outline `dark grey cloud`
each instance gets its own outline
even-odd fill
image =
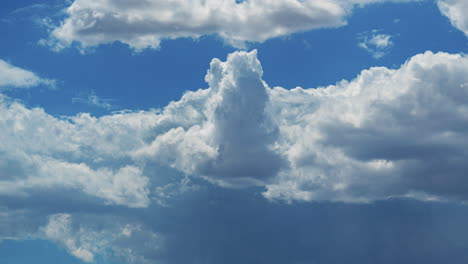
[[[378,201],[372,204],[312,203],[271,203],[260,196],[261,189],[231,190],[205,185],[200,190],[173,201],[170,207],[151,206],[147,209],[94,212],[68,212],[40,222],[42,227],[61,227],[63,238],[49,231],[52,240],[67,248],[64,241],[71,239],[75,240],[71,251],[82,248],[98,254],[108,254],[107,258],[113,259],[108,249],[121,253],[124,261],[131,263],[167,263],[171,264],[194,263],[255,263],[264,262],[277,264],[292,263],[409,263],[439,263],[448,259],[455,263],[462,263],[468,259],[466,233],[463,227],[468,219],[468,211],[464,205],[403,200]],[[8,228],[29,226],[32,220],[16,216],[17,222]],[[131,250],[136,256],[124,255]],[[41,215],[28,215],[32,217]]]

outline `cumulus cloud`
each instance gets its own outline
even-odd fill
[[[80,190],[87,194],[103,199],[107,203],[125,205],[133,207],[145,207],[149,203],[147,186],[148,178],[144,176],[140,167],[126,163],[123,159],[118,162],[111,162],[119,159],[125,149],[123,145],[134,143],[134,139],[130,138],[131,128],[125,132],[119,128],[121,124],[101,130],[98,125],[92,123],[98,120],[85,114],[77,116],[69,120],[63,120],[57,119],[47,114],[41,109],[28,109],[17,102],[8,102],[8,98],[0,100],[2,115],[0,119],[1,134],[0,153],[2,160],[0,167],[2,173],[0,193],[11,195],[26,195],[39,189],[69,189]],[[119,146],[111,146],[113,140],[120,141]],[[139,126],[137,118],[130,121]],[[103,133],[108,133],[101,142]],[[118,114],[110,118],[119,118]],[[110,131],[114,129],[119,129],[114,133]],[[121,135],[130,139],[120,138]],[[104,166],[100,163],[110,163]],[[103,122],[114,122],[109,120]]]
[[[454,27],[455,27],[462,31],[468,37],[468,19],[466,15],[468,11],[468,2],[464,0],[438,0],[437,3],[442,13],[449,18]]]
[[[186,1],[150,0],[134,2],[115,0],[108,1],[100,0],[75,0],[66,10],[67,16],[56,28],[51,31],[50,38],[40,42],[50,45],[58,50],[71,45],[75,42],[84,48],[118,41],[124,43],[137,50],[159,47],[161,40],[181,38],[197,38],[204,35],[217,35],[230,44],[238,47],[242,46],[247,42],[262,42],[268,39],[314,29],[336,27],[346,24],[346,18],[355,6],[386,1],[384,0],[354,0],[350,1],[334,0],[315,1],[311,0],[300,1],[294,0],[248,0],[244,1],[228,0],[204,0]]]
[[[283,196],[287,199],[365,201],[397,196],[408,196],[423,199],[443,199],[447,198],[466,199],[465,176],[466,142],[465,138],[467,115],[468,60],[466,56],[427,52],[413,57],[399,69],[373,68],[363,71],[355,80],[324,88],[306,90],[299,88],[289,91],[279,88],[272,89],[273,98],[282,98],[275,104],[278,113],[282,137],[287,143],[284,151],[288,153],[292,171],[287,170],[279,177],[277,184],[268,186],[266,196],[274,198]],[[294,109],[291,104],[293,100],[300,100],[299,104],[294,101]]]
[[[467,200],[466,178],[468,97],[468,58],[464,55],[428,52],[414,56],[398,69],[378,67],[365,70],[353,80],[315,89],[270,87],[262,80],[263,71],[256,51],[231,53],[225,62],[214,59],[206,76],[209,88],[187,93],[161,110],[117,112],[97,118],[84,113],[69,117],[55,117],[38,108],[28,108],[6,96],[0,98],[0,207],[3,208],[0,221],[0,237],[38,237],[51,239],[84,261],[90,261],[109,250],[132,263],[142,263],[149,259],[155,260],[173,249],[163,246],[175,244],[172,232],[181,227],[163,228],[169,224],[158,221],[175,196],[189,194],[202,190],[187,179],[230,188],[261,187],[265,198],[281,200],[367,202],[395,197],[409,197],[421,200]],[[207,197],[205,202],[210,205],[214,199]]]
[[[42,84],[49,86],[54,86],[56,81],[52,80],[46,79],[41,78],[32,72],[12,65],[3,60],[0,59],[0,89],[21,88],[27,88],[35,86]]]
[[[361,33],[358,38],[360,41],[357,45],[370,53],[376,60],[386,55],[390,52],[390,49],[393,45],[392,37],[391,35],[379,33],[379,30],[372,30],[372,31]]]
[[[149,146],[138,151],[137,156],[149,159],[157,159],[188,174],[199,175],[222,185],[233,186],[262,185],[276,174],[285,161],[275,149],[274,143],[278,135],[278,130],[265,110],[269,101],[266,84],[261,79],[263,73],[255,51],[248,53],[236,53],[229,55],[227,62],[222,62],[215,58],[211,63],[210,69],[206,77],[210,89],[193,93],[204,97],[203,104],[194,109],[190,101],[184,102],[185,97],[190,100],[194,94],[189,94],[184,97],[177,107],[184,108],[189,107],[198,112],[201,120],[187,128],[177,127],[158,137]],[[168,107],[165,111],[170,112],[175,104]]]
[[[465,55],[434,54],[429,52],[413,57],[399,69],[373,68],[363,71],[355,80],[342,82],[334,86],[315,89],[297,89],[270,88],[261,80],[262,70],[254,52],[250,53],[233,53],[224,64],[214,59],[206,78],[211,88],[187,94],[182,100],[167,107],[163,117],[176,109],[185,115],[189,108],[196,122],[175,128],[157,136],[151,144],[136,151],[136,158],[154,160],[191,175],[197,175],[224,186],[267,185],[265,196],[273,199],[330,200],[354,202],[364,202],[391,197],[414,197],[420,199],[466,199],[463,194],[465,190],[459,182],[464,180],[466,149],[464,137],[466,119],[467,73],[468,67]],[[197,101],[204,97],[202,105]]]

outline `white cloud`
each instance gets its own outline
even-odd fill
[[[438,0],[437,2],[440,10],[443,14],[449,18],[453,26],[464,32],[467,37],[468,35],[468,18],[466,15],[468,12],[468,2],[465,0]]]
[[[51,216],[47,225],[44,229],[44,232],[47,237],[48,238],[57,242],[63,243],[65,247],[69,250],[71,254],[80,259],[88,263],[92,262],[94,258],[94,254],[89,251],[85,246],[78,246],[76,241],[81,239],[73,237],[70,233],[71,231],[70,223],[71,221],[71,216],[67,214],[59,214]]]
[[[39,77],[33,72],[16,67],[0,59],[0,89],[19,88],[27,88],[35,86],[42,84],[54,87],[56,81],[47,79],[43,79]]]
[[[116,0],[75,0],[66,10],[68,17],[57,27],[51,31],[50,38],[42,41],[58,50],[68,46],[75,42],[84,48],[117,41],[127,44],[136,50],[159,47],[161,40],[181,38],[197,38],[204,35],[218,35],[232,45],[237,46],[243,46],[245,42],[262,42],[268,39],[298,32],[321,28],[337,27],[346,24],[346,16],[350,14],[354,6],[386,1],[384,0],[354,0],[350,1],[334,0],[325,0],[321,1],[307,0],[302,1],[292,0],[248,0],[239,2],[234,0],[202,0],[188,1],[150,0],[135,2]]]
[[[356,79],[321,88],[287,90],[279,87],[271,88],[262,80],[262,67],[254,51],[232,53],[225,62],[214,59],[206,76],[209,88],[187,93],[178,101],[171,103],[161,111],[119,112],[97,118],[86,114],[57,118],[38,108],[29,108],[4,96],[0,100],[0,205],[6,210],[0,219],[0,237],[45,237],[58,243],[83,260],[90,261],[107,250],[120,253],[132,263],[141,263],[147,258],[157,259],[162,237],[156,232],[145,232],[145,224],[153,231],[154,216],[149,213],[156,203],[166,205],[175,197],[196,190],[185,179],[201,179],[226,187],[266,186],[264,196],[269,199],[302,200],[308,201],[323,200],[351,202],[366,202],[393,197],[410,197],[421,200],[450,199],[467,201],[466,191],[468,111],[468,56],[426,52],[416,56],[396,70],[379,67],[363,71]],[[17,221],[29,224],[15,225]]]
[[[39,109],[29,109],[6,98],[0,102],[0,143],[0,169],[9,176],[3,178],[0,193],[12,195],[28,195],[39,189],[71,189],[102,199],[105,203],[138,207],[149,206],[152,187],[151,178],[156,180],[152,166],[166,166],[186,174],[201,177],[223,186],[240,187],[253,185],[268,186],[267,197],[280,197],[294,189],[295,193],[290,198],[354,201],[379,199],[390,196],[406,196],[415,191],[443,197],[463,196],[459,186],[426,185],[417,180],[424,175],[438,181],[440,174],[455,181],[462,180],[460,170],[465,167],[458,158],[464,157],[463,124],[466,120],[467,60],[465,56],[427,53],[415,56],[399,69],[374,68],[364,71],[355,80],[324,88],[285,90],[281,88],[271,89],[262,79],[262,69],[255,52],[238,52],[231,54],[225,63],[214,58],[206,78],[210,88],[185,94],[180,101],[171,103],[161,112],[123,112],[97,118],[84,114],[60,120]],[[429,170],[433,158],[438,160],[437,169]]]
[[[89,219],[78,219],[69,214],[53,214],[48,217],[47,224],[41,228],[41,236],[58,244],[68,250],[70,254],[88,263],[92,263],[97,255],[106,255],[109,251],[121,257],[129,263],[148,263],[144,257],[134,254],[142,251],[142,248],[156,252],[159,250],[161,239],[158,235],[150,231],[142,229],[142,227],[137,225],[129,224],[124,225],[115,221],[109,223],[110,219],[99,219],[99,217],[91,217],[92,221]],[[105,228],[98,226],[105,222]]]
[[[38,189],[70,189],[80,190],[89,195],[104,199],[107,203],[125,205],[132,207],[146,207],[149,203],[147,186],[148,178],[144,176],[141,168],[123,161],[124,152],[134,144],[142,138],[132,138],[142,132],[133,131],[132,125],[143,129],[145,125],[140,126],[140,122],[149,114],[142,114],[133,119],[112,124],[121,117],[131,117],[135,114],[118,114],[100,119],[93,118],[85,114],[74,117],[69,120],[63,120],[57,119],[47,114],[41,109],[28,109],[16,102],[11,103],[4,99],[0,103],[0,123],[1,131],[0,155],[4,162],[0,162],[0,169],[6,176],[1,179],[0,193],[12,195],[25,195]],[[107,123],[106,128],[99,128],[102,123]]]
[[[279,88],[272,90],[272,99],[281,133],[283,151],[287,153],[291,166],[291,170],[284,170],[277,179],[277,183],[268,186],[267,197],[276,198],[311,200],[368,201],[393,197],[410,197],[422,199],[467,199],[465,186],[466,156],[466,133],[468,86],[468,58],[463,55],[435,54],[428,52],[413,57],[399,69],[373,68],[362,72],[355,80],[324,88],[307,90],[299,88],[289,91]]]
[[[185,127],[177,126],[163,134],[156,137],[150,145],[135,152],[137,158],[153,159],[189,174],[202,176],[211,181],[227,186],[263,185],[276,174],[285,161],[274,149],[278,130],[265,111],[269,98],[266,85],[261,78],[263,71],[254,51],[250,53],[234,53],[228,56],[227,62],[222,62],[215,58],[211,63],[210,69],[206,77],[210,89],[187,94],[182,100],[167,107],[163,115],[186,116],[187,108],[197,112],[193,114],[195,123]],[[204,100],[201,104],[195,101],[200,99]]]
[[[464,55],[434,54],[430,52],[413,57],[399,69],[374,68],[364,71],[355,80],[324,88],[306,89],[298,88],[290,91],[280,88],[271,89],[261,80],[262,69],[254,53],[240,53],[230,54],[227,62],[213,61],[206,78],[211,88],[189,94],[177,103],[167,107],[163,116],[176,107],[179,113],[187,113],[183,108],[196,110],[198,114],[193,113],[195,123],[184,127],[177,127],[157,136],[151,144],[136,151],[137,158],[152,159],[192,175],[198,175],[224,186],[267,185],[266,196],[270,198],[362,202],[391,197],[413,197],[421,199],[465,199],[463,184],[455,184],[464,181],[466,141],[464,137],[467,108],[468,59]],[[196,98],[204,98],[204,104],[189,102]],[[428,178],[437,185],[424,182]]]
[[[394,44],[392,40],[392,36],[387,34],[382,34],[377,30],[373,30],[371,31],[365,32],[359,35],[359,42],[358,46],[364,49],[370,53],[376,60],[386,55],[390,52],[390,49]]]

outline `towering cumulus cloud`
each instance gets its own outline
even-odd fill
[[[127,44],[137,50],[150,47],[157,48],[162,39],[172,39],[184,37],[196,38],[205,35],[218,35],[232,45],[241,46],[246,42],[262,42],[268,39],[289,34],[318,28],[334,27],[343,26],[346,22],[345,17],[349,14],[354,6],[378,2],[384,2],[386,0],[351,0],[347,1],[337,0],[247,0],[243,1],[229,0],[156,0],[134,1],[108,0],[75,0],[66,10],[68,17],[57,27],[51,33],[51,37],[48,41],[54,48],[60,49],[76,42],[82,47],[86,47],[118,41]],[[403,2],[412,0],[399,0]]]
[[[367,202],[394,197],[410,197],[421,200],[442,199],[467,201],[468,115],[468,56],[428,52],[414,56],[398,69],[378,67],[365,70],[352,81],[342,81],[335,85],[313,89],[269,87],[262,79],[262,68],[255,51],[231,53],[225,62],[214,59],[206,76],[209,88],[187,93],[177,102],[173,102],[160,111],[122,112],[96,118],[86,114],[57,118],[38,108],[28,108],[6,96],[0,99],[0,237],[40,237],[54,241],[85,261],[92,261],[98,253],[113,252],[133,263],[144,263],[144,259],[158,259],[162,250],[171,251],[164,243],[171,243],[172,232],[178,228],[165,230],[160,213],[152,213],[160,199],[169,199],[191,192],[190,179],[227,188],[263,187],[265,198],[280,200]]]
[[[275,176],[282,165],[283,161],[280,155],[273,148],[278,136],[278,129],[272,122],[266,110],[269,99],[267,92],[268,87],[262,80],[262,67],[256,57],[256,51],[249,53],[240,52],[229,55],[227,62],[222,62],[215,58],[211,63],[211,67],[206,77],[210,89],[186,95],[180,102],[169,106],[166,110],[167,114],[177,105],[178,111],[183,108],[183,113],[187,113],[186,108],[194,109],[203,119],[187,128],[176,127],[165,134],[158,136],[149,148],[144,149],[139,153],[149,158],[153,156],[165,160],[173,159],[169,165],[178,168],[191,175],[199,175],[222,185],[234,186],[257,185],[264,185],[266,181]],[[203,104],[194,106],[193,99],[194,94],[206,95]],[[179,112],[170,114],[180,116]]]

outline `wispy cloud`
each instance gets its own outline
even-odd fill
[[[391,48],[394,44],[392,40],[392,35],[380,33],[380,30],[372,30],[368,31],[362,33],[357,36],[359,41],[358,46],[366,50],[376,59],[382,58],[390,52]]]
[[[33,72],[17,67],[1,59],[0,60],[0,89],[6,90],[4,89],[23,88],[28,88],[40,85],[45,85],[55,89],[56,86],[56,80],[42,78]]]
[[[43,26],[45,21],[51,21],[51,20],[64,15],[63,10],[66,6],[63,1],[54,1],[56,2],[40,3],[32,4],[17,8],[4,16],[0,21],[7,23],[14,23],[18,21],[22,21],[29,20],[39,25]]]
[[[72,103],[76,103],[87,104],[87,105],[105,109],[110,110],[115,107],[110,103],[114,100],[110,99],[104,99],[96,95],[94,91],[93,91],[89,94],[84,96],[80,96],[72,98]]]

